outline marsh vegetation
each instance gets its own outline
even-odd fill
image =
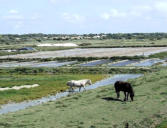
[[[134,128],[149,127],[156,127],[162,120],[166,119],[167,115],[166,106],[167,108],[166,98],[166,94],[167,70],[162,70],[157,72],[146,74],[140,78],[128,80],[133,85],[135,92],[134,102],[124,102],[120,100],[116,100],[116,96],[115,91],[113,85],[98,88],[98,89],[88,91],[81,93],[76,94],[69,97],[64,98],[57,101],[30,108],[25,110],[0,116],[0,122],[2,126],[9,127],[22,127],[24,124],[24,127],[59,127],[63,128],[68,127],[74,128],[81,127],[114,127],[119,127],[117,128],[124,127],[128,123],[130,127]],[[122,99],[124,94],[121,94]],[[5,121],[8,120],[8,122]]]

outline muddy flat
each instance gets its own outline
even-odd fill
[[[167,51],[167,47],[148,47],[146,48],[95,48],[81,49],[79,48],[67,50],[55,51],[47,51],[31,53],[23,54],[13,55],[5,56],[1,56],[0,58],[34,58],[42,58],[59,57],[103,57],[122,56],[128,56],[141,55],[145,55],[145,56],[156,53]]]

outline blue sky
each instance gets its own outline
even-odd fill
[[[3,34],[12,33],[10,34],[37,33],[68,33],[66,34],[76,33],[80,34],[87,33],[120,33],[143,32],[167,32],[167,0],[0,0],[0,33]]]

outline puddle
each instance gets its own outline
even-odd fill
[[[160,62],[164,62],[166,60],[155,59],[151,59],[149,60],[145,60],[137,64],[132,65],[135,66],[151,66],[155,64]]]
[[[10,112],[14,112],[25,109],[29,107],[39,105],[43,103],[46,103],[50,101],[56,101],[56,100],[69,95],[71,93],[67,91],[68,92],[57,93],[56,95],[52,96],[44,97],[40,99],[29,101],[27,101],[19,103],[12,103],[4,105],[1,106],[0,110],[0,114],[6,114]],[[127,81],[125,80],[136,78],[141,76],[141,74],[117,74],[119,75],[114,75],[114,76],[100,81],[95,83],[92,85],[86,87],[86,90],[89,90],[97,88],[103,86],[109,85],[115,83],[115,81],[120,80]],[[74,90],[77,91],[78,91],[78,87],[77,89]],[[80,90],[83,91],[83,88]]]
[[[95,61],[89,62],[85,64],[80,64],[80,66],[95,66],[104,64],[112,62],[112,60],[99,60]]]
[[[140,62],[137,60],[124,60],[126,61],[117,62],[113,64],[109,64],[109,66],[121,66],[119,67],[124,66],[125,66],[135,63]]]

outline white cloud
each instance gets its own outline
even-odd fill
[[[159,11],[163,13],[167,13],[167,2],[165,1],[159,1],[155,3],[155,10],[156,8],[158,12]]]
[[[24,20],[24,17],[22,15],[18,14],[16,15],[9,15],[2,17],[6,20]]]
[[[19,21],[15,23],[17,24],[14,25],[14,29],[19,29],[23,27],[24,26],[24,22],[23,21]]]
[[[8,13],[13,14],[18,14],[20,12],[18,10],[12,9],[8,11],[10,12]]]
[[[9,20],[24,20],[24,17],[20,14],[18,10],[12,9],[10,10],[9,10],[7,15],[2,17],[4,18],[2,19]]]
[[[122,11],[118,9],[112,9],[107,12],[101,14],[100,17],[105,20],[120,18],[126,18],[130,19],[143,18],[145,20],[152,20],[156,18],[156,17],[160,17],[166,19],[167,17],[167,1],[161,0],[157,0],[157,1],[150,3],[152,4],[146,5],[148,4],[142,5],[140,5],[129,8],[126,8]]]
[[[30,20],[39,20],[40,19],[40,15],[37,13],[33,14],[30,18]]]
[[[166,18],[167,8],[167,1],[162,0],[158,0],[149,5],[136,6],[135,8],[132,8],[132,11],[140,13],[141,15],[145,15],[146,16],[147,14],[147,17],[158,15],[161,16],[165,16]]]
[[[102,15],[101,13],[101,18],[107,20],[109,20],[111,16],[110,13],[103,13]]]
[[[77,14],[63,13],[62,17],[68,22],[73,23],[83,23],[84,22],[86,18],[85,17],[78,14]]]
[[[128,16],[127,15],[127,13],[126,12],[122,12],[116,9],[111,9],[110,13],[111,11],[111,17],[115,17],[120,18]]]
[[[40,15],[38,13],[34,13],[28,16],[23,15],[23,14],[18,11],[14,9],[10,9],[12,10],[9,10],[7,14],[3,16],[2,15],[3,20],[9,24],[10,27],[11,25],[12,29],[20,29],[26,26],[26,24],[33,23],[35,21],[36,23],[36,21],[38,22],[40,18]]]
[[[104,12],[106,13],[101,14],[101,18],[107,20],[109,20],[111,18],[123,18],[127,17],[128,13],[126,12],[120,11],[117,9],[112,9],[108,12]]]

